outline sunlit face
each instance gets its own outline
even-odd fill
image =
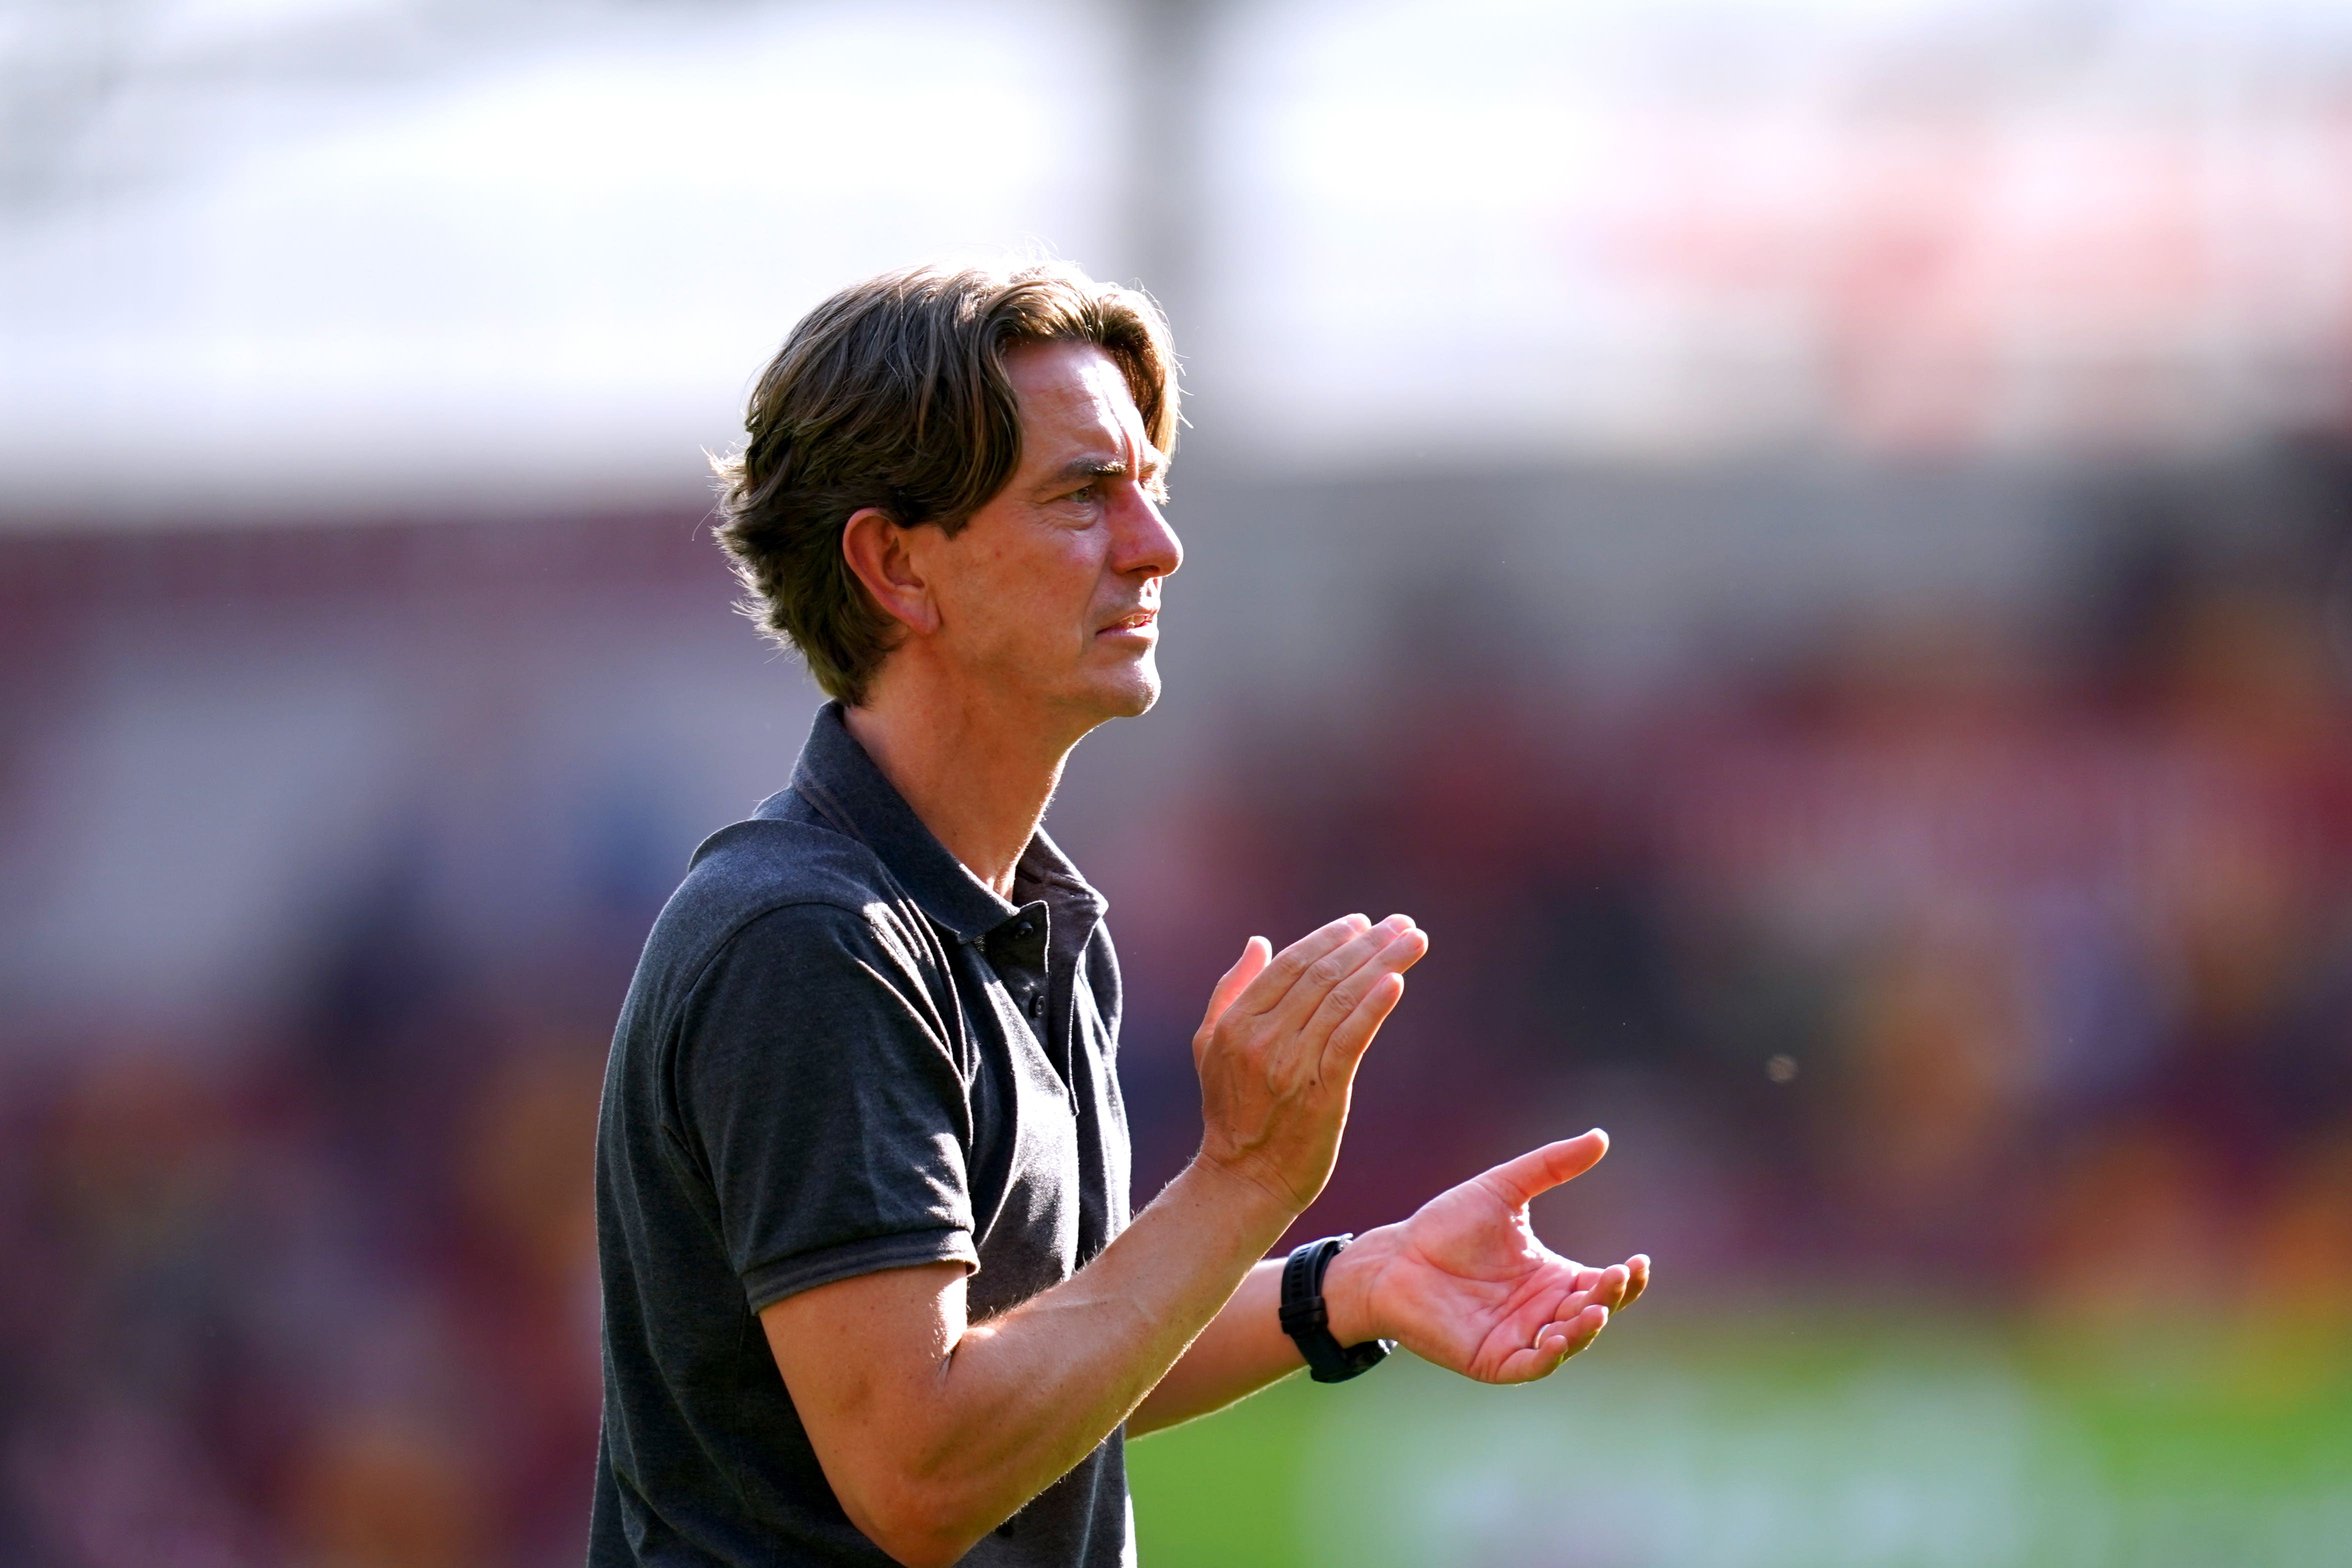
[[[1079,733],[1109,718],[1141,714],[1155,701],[1160,685],[1155,660],[1161,583],[1181,564],[1181,546],[1160,515],[1162,455],[1152,447],[1129,388],[1113,360],[1093,344],[1056,343],[1024,345],[1005,356],[1022,427],[1021,462],[1010,481],[954,535],[927,552],[940,616],[940,647],[965,675],[1062,711]]]

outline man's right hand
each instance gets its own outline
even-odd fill
[[[1202,1091],[1204,1131],[1200,1162],[1247,1180],[1296,1215],[1319,1194],[1336,1162],[1356,1069],[1379,1027],[1403,994],[1403,973],[1427,952],[1428,938],[1403,914],[1374,925],[1360,914],[1331,922],[1275,955],[1264,937],[1250,937],[1240,960],[1217,984],[1192,1047]]]

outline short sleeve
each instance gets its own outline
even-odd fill
[[[715,1193],[723,1243],[753,1312],[800,1290],[865,1273],[944,1260],[977,1267],[967,1168],[972,1131],[968,1089],[949,1029],[906,944],[887,939],[866,914],[827,905],[796,905],[770,912],[737,932],[698,981],[682,1016],[674,1083],[685,1142],[698,1152]]]

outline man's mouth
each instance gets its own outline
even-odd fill
[[[1150,626],[1157,620],[1157,609],[1140,609],[1111,623],[1101,630],[1108,632],[1139,631]]]

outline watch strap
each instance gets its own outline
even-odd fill
[[[1291,1252],[1283,1270],[1278,1314],[1282,1328],[1297,1343],[1306,1360],[1313,1381],[1336,1384],[1358,1376],[1388,1357],[1392,1342],[1378,1339],[1342,1347],[1329,1330],[1328,1311],[1322,1291],[1323,1279],[1332,1259],[1353,1240],[1350,1233],[1307,1243]]]

